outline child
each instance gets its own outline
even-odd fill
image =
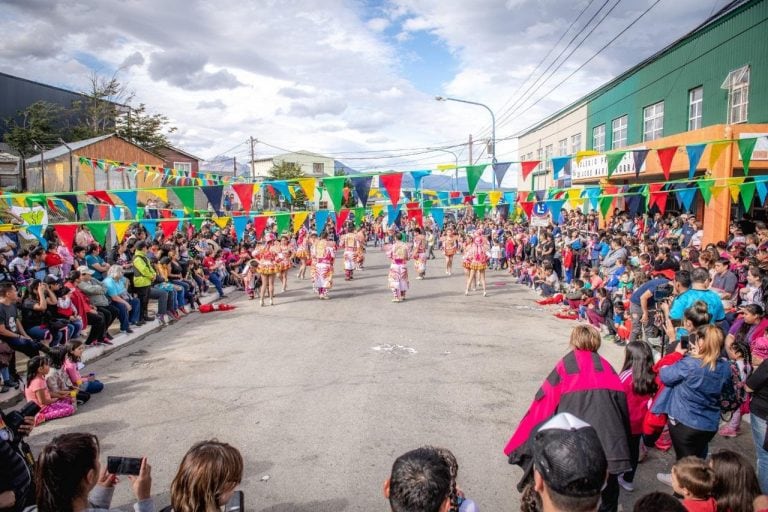
[[[67,353],[65,347],[58,346],[51,349],[48,355],[50,362],[51,369],[46,380],[49,389],[53,397],[59,396],[61,398],[70,397],[76,399],[76,407],[85,403],[90,399],[90,394],[83,391],[79,391],[70,379],[63,367],[65,362]]]
[[[632,276],[629,272],[625,271],[620,277],[618,287],[615,292],[614,295],[622,300],[627,300],[631,297],[633,289],[633,285]]]
[[[631,470],[619,476],[618,480],[621,487],[630,492],[634,490],[633,482],[643,444],[641,442],[643,430],[643,422],[647,412],[649,402],[658,390],[658,386],[655,381],[656,375],[652,368],[654,364],[652,350],[647,343],[635,341],[630,343],[626,346],[624,363],[619,378],[626,394],[630,423],[630,458]]]
[[[62,285],[61,287],[57,292],[57,313],[60,317],[68,320],[70,325],[74,327],[69,336],[73,339],[78,337],[83,328],[83,323],[81,318],[78,314],[77,308],[73,303],[70,295],[71,289]]]
[[[246,292],[248,295],[249,300],[254,300],[257,289],[260,288],[261,282],[261,278],[257,271],[258,265],[258,261],[254,259],[251,259],[246,266],[242,275]]]
[[[586,312],[587,317],[590,323],[599,330],[605,325],[608,331],[608,336],[612,338],[612,341],[615,341],[616,332],[613,321],[613,303],[608,291],[604,288],[599,288],[595,290],[595,298],[598,302],[593,307],[589,307]]]
[[[71,340],[66,345],[66,355],[63,368],[69,378],[76,387],[80,390],[90,394],[101,392],[104,387],[103,383],[95,379],[95,374],[90,374],[87,380],[83,379],[79,372],[78,365],[85,348],[84,342],[77,340]]]
[[[742,388],[752,372],[750,344],[745,340],[735,340],[732,344],[726,345],[726,349],[729,360],[736,364],[739,372],[739,384]],[[728,438],[739,436],[742,416],[742,408],[733,411],[730,421],[719,430],[719,435]],[[747,412],[748,410],[748,402],[747,404]]]
[[[493,270],[500,270],[501,268],[502,249],[499,241],[495,242],[490,251],[490,268]]]
[[[25,391],[25,398],[29,401],[35,403],[41,408],[35,418],[35,426],[50,420],[69,416],[75,413],[75,409],[73,403],[74,400],[67,392],[65,397],[58,396],[54,398],[48,388],[46,378],[50,368],[50,364],[49,359],[45,356],[34,356],[28,361],[27,368],[27,387]]]
[[[12,260],[8,266],[8,268],[12,275],[17,286],[17,287],[26,286],[31,276],[28,272],[30,264],[29,251],[26,249],[21,249],[18,253],[16,257]]]
[[[688,512],[717,512],[717,501],[711,496],[715,481],[714,471],[704,460],[694,456],[689,456],[678,460],[672,469],[672,481],[674,491],[683,497],[682,503]]]
[[[599,273],[599,269],[593,266],[590,270],[590,278],[589,276],[590,287],[592,290],[596,290],[604,285],[604,280],[600,277]]]
[[[458,486],[456,481],[458,470],[458,462],[454,455],[449,449],[436,447],[435,450],[449,467],[451,480],[451,510],[459,512],[480,512],[475,502],[465,497],[464,493]]]
[[[558,276],[551,267],[546,267],[544,270],[543,279],[539,279],[535,281],[535,284],[539,286],[542,296],[546,297],[550,297],[559,291],[560,287]]]

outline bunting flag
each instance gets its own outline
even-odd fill
[[[323,183],[327,191],[335,212],[339,212],[343,205],[343,195],[344,185],[347,178],[343,175],[338,177],[329,177],[323,178]]]
[[[55,231],[61,241],[68,249],[72,250],[77,229],[77,225],[73,224],[61,224],[53,226]]]
[[[758,138],[745,138],[739,139],[737,141],[738,148],[740,153],[743,166],[744,174],[748,176],[749,170],[749,165],[751,161],[752,154],[756,144]]]
[[[656,207],[662,216],[664,215],[666,207],[667,194],[662,189],[665,183],[654,183],[649,185],[648,208]]]
[[[384,174],[379,177],[380,184],[384,187],[389,196],[392,207],[399,204],[400,194],[402,179],[402,174],[398,173],[391,174]]]
[[[143,191],[150,193],[154,195],[160,199],[165,203],[168,203],[168,189],[164,188],[155,188],[151,189],[147,189]]]
[[[709,205],[712,195],[712,189],[715,182],[711,179],[704,179],[696,181],[696,182],[702,195],[705,205]]]
[[[745,211],[749,211],[751,207],[753,201],[754,195],[756,188],[756,182],[746,182],[741,185],[741,193],[740,193],[743,206]]]
[[[233,190],[237,196],[243,209],[247,212],[251,211],[253,202],[254,190],[253,184],[247,183],[242,183],[238,184],[233,184],[232,187]]]
[[[484,171],[487,166],[487,164],[478,165],[466,166],[466,178],[468,187],[468,191],[469,195],[473,194],[482,175]]]
[[[607,169],[607,177],[610,178],[617,168],[627,151],[620,150],[618,151],[610,152],[606,153]]]
[[[476,217],[481,220],[485,218],[486,214],[486,205],[473,205],[473,210]]]
[[[257,240],[260,240],[265,230],[267,222],[267,216],[256,216],[253,220],[253,224]],[[327,215],[327,210],[326,213]]]
[[[377,205],[373,205],[371,208],[372,215],[375,219],[382,215],[384,207],[384,205],[379,204]]]
[[[601,216],[605,219],[612,205],[615,198],[610,196],[600,196],[599,199],[599,209]]]
[[[681,206],[684,211],[690,212],[692,208],[693,200],[694,200],[697,189],[696,187],[687,187],[685,188],[676,190],[677,199]]]
[[[528,176],[540,163],[540,161],[525,161],[521,162],[521,170],[524,181]]]
[[[197,218],[193,218],[189,221],[196,231],[200,231],[202,227],[202,225],[205,219],[201,217],[195,217]]]
[[[307,211],[303,211],[299,212],[292,213],[293,217],[292,219],[293,221],[293,229],[294,233],[297,233],[307,219],[308,213]]]
[[[186,212],[190,212],[194,211],[195,207],[195,191],[198,190],[194,187],[177,187],[172,189],[176,195],[181,203],[183,207]]]
[[[443,229],[444,219],[444,209],[441,207],[437,208],[432,208],[430,213],[433,219],[437,225],[439,229]]]
[[[688,155],[689,163],[689,173],[688,175],[689,179],[693,179],[699,162],[706,146],[706,144],[695,144],[691,145],[687,145],[686,150]]]
[[[26,231],[34,236],[38,241],[43,248],[47,250],[47,241],[42,235],[43,225],[30,225],[25,227]]]
[[[656,150],[661,166],[665,179],[669,180],[670,176],[670,172],[673,159],[677,150],[677,146],[670,146],[672,147],[662,148]]]
[[[554,180],[558,179],[559,174],[566,165],[571,159],[571,156],[560,156],[552,158],[553,172],[553,176]],[[610,169],[609,171],[609,178],[610,176]]]
[[[278,231],[278,235],[282,235],[288,232],[290,227],[291,217],[291,213],[282,213],[275,215],[275,223]]]
[[[167,239],[170,238],[177,229],[180,222],[176,219],[172,220],[164,220],[160,222],[160,226],[165,238]],[[228,221],[230,218],[224,218]],[[218,223],[218,219],[214,219]]]
[[[157,220],[153,219],[143,219],[140,223],[146,230],[148,234],[149,238],[154,238],[156,233],[157,227]]]
[[[70,204],[73,212],[78,212],[78,206],[79,202],[76,194],[56,194],[56,198],[57,197]]]
[[[648,149],[636,149],[632,151],[633,155],[633,159],[636,177],[638,177],[645,162],[647,155],[649,151]]]
[[[424,228],[423,221],[423,210],[419,207],[417,202],[417,208],[410,208],[406,210],[408,220],[411,221],[415,220],[419,227]]]
[[[503,194],[504,200],[506,203],[511,204],[515,203],[517,194],[516,192],[504,192]]]
[[[114,202],[107,192],[103,190],[96,190],[92,191],[89,191],[85,193],[99,200],[107,203],[113,206],[116,204]]]
[[[755,178],[755,182],[757,191],[759,197],[760,205],[764,205],[766,201],[766,196],[768,193],[768,186],[765,179],[758,179],[761,178],[767,178],[763,176]]]
[[[299,186],[309,201],[314,201],[316,182],[314,178],[302,178],[297,181]]]
[[[290,191],[286,180],[277,180],[275,181],[271,181],[267,183],[274,188],[286,201],[290,201],[291,197]]]
[[[487,197],[488,197],[488,193],[484,192],[478,192],[476,195],[476,203],[479,204],[484,204]]]
[[[388,226],[394,224],[398,217],[401,209],[401,204],[397,203],[399,204],[393,205],[387,205]]]
[[[642,203],[642,198],[639,196],[629,196],[627,199],[627,207],[630,217],[634,217],[639,214],[640,207]]]
[[[598,186],[593,188],[585,188],[584,193],[590,201],[590,207],[597,210],[599,201],[598,199],[602,190]]]
[[[365,211],[367,210],[363,207],[356,207],[354,210],[354,225],[357,230],[360,226],[365,216]]]
[[[545,201],[552,215],[553,220],[557,222],[561,212],[560,211],[565,203],[565,199],[554,199]]]
[[[105,222],[87,222],[83,224],[88,228],[91,233],[93,237],[102,247],[106,246],[107,233],[109,229],[110,224]]]
[[[497,185],[500,187],[503,180],[512,162],[506,162],[504,163],[496,163],[492,165],[492,167],[496,180]]]
[[[414,171],[409,171],[414,181],[414,190],[421,190],[421,183],[424,177],[429,175],[433,172],[430,170],[418,170]]]
[[[722,153],[731,143],[731,141],[718,141],[710,144],[709,166],[709,170],[712,170],[719,159]]]
[[[130,226],[134,222],[130,221],[121,221],[112,223],[113,228],[114,227],[116,238],[119,244],[124,240],[126,232]]]
[[[501,199],[503,193],[499,190],[493,190],[488,192],[488,196],[490,204],[495,207],[496,206],[497,206]]]
[[[739,197],[741,191],[741,187],[745,180],[745,177],[737,177],[733,178],[729,178],[726,180],[729,191],[732,199],[734,203],[738,203]]]
[[[231,219],[231,217],[225,216],[217,216],[212,219],[217,226],[221,229],[225,229],[229,223]]]
[[[203,186],[199,188],[204,194],[211,205],[213,209],[217,214],[221,214],[221,206],[223,194],[223,185],[214,185],[212,186]]]
[[[521,201],[519,204],[522,209],[525,213],[528,219],[531,219],[532,213],[534,206],[535,202],[533,201]]]
[[[316,229],[318,236],[322,233],[326,226],[330,212],[327,210],[318,210],[315,214]]]
[[[573,208],[577,208],[583,205],[586,200],[580,196],[582,190],[576,189],[572,189],[567,192],[568,201],[569,205]]]
[[[351,181],[358,199],[363,207],[367,204],[370,192],[372,177],[370,176],[351,177]]]
[[[242,241],[246,226],[250,220],[248,216],[236,216],[232,218],[233,226],[235,231],[235,235],[238,241]],[[249,183],[248,186],[252,189]]]
[[[596,156],[600,154],[599,152],[592,150],[585,150],[581,151],[578,151],[575,156],[575,160],[577,165],[580,164],[581,160],[584,158]]]

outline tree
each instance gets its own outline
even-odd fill
[[[8,129],[4,137],[4,141],[24,158],[35,152],[35,142],[42,145],[58,143],[60,134],[56,127],[63,109],[59,106],[48,102],[38,101],[29,106],[25,110],[17,112],[17,117],[4,120]]]
[[[123,113],[136,94],[119,81],[116,72],[110,77],[103,76],[94,71],[89,76],[89,90],[81,92],[86,98],[73,103],[74,116],[79,120],[72,130],[73,137],[78,140],[90,138],[114,132],[117,118]]]
[[[268,174],[270,180],[293,180],[305,177],[307,177],[298,163],[282,161],[278,163],[274,163]],[[298,209],[302,209],[306,207],[307,196],[306,196],[301,188],[298,188],[295,193],[295,197],[291,198],[293,206]]]
[[[175,132],[177,128],[172,126],[168,127],[169,119],[163,114],[147,114],[145,104],[141,103],[138,107],[134,108],[129,107],[127,114],[121,116],[116,119],[116,134],[149,151],[154,151],[163,146],[167,146],[170,144],[167,138],[168,134]]]

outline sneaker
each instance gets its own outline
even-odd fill
[[[11,388],[7,385],[4,382],[0,388],[0,394],[5,393],[7,393]]]
[[[634,486],[633,482],[628,482],[624,480],[623,475],[619,475],[618,478],[618,482],[621,487],[626,491],[629,492],[633,492],[634,490]]]
[[[132,334],[135,332],[131,329],[129,328],[126,330],[121,330],[120,332],[123,334]]]
[[[672,482],[672,477],[671,473],[657,473],[657,479],[661,482],[669,486],[670,487],[672,487],[673,483]]]
[[[740,431],[729,426],[724,426],[719,430],[718,434],[723,437],[728,438],[733,438],[737,437],[740,433]]]
[[[113,345],[112,341],[109,340],[105,338],[99,341],[99,343],[103,345],[109,345],[109,346]]]
[[[113,336],[108,332],[105,333],[105,338],[109,340],[112,340],[113,338]]]

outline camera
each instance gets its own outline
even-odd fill
[[[20,411],[13,411],[6,415],[5,420],[6,425],[15,435],[19,435],[19,427],[25,423],[25,417],[33,417],[40,411],[40,407],[34,402],[29,401]]]
[[[655,302],[661,302],[666,300],[673,296],[674,288],[672,283],[666,283],[658,286],[653,292],[653,298]]]

